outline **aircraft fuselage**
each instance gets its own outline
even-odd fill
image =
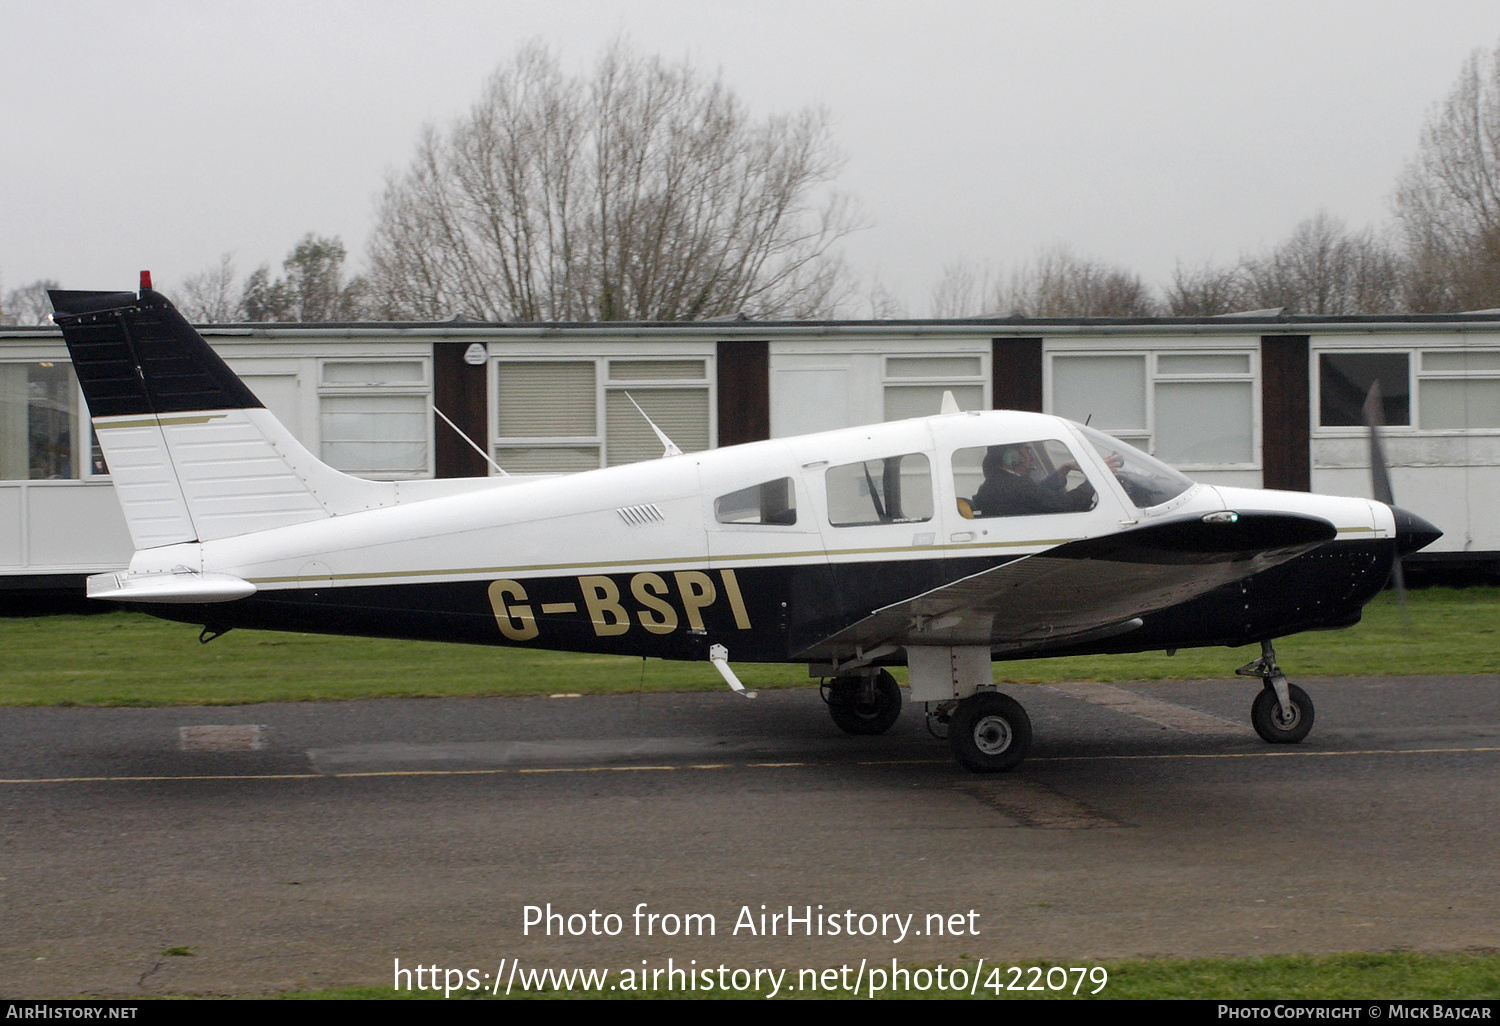
[[[1388,507],[1370,500],[1196,485],[1158,507],[1141,511],[1101,458],[1064,420],[1034,414],[999,412],[951,415],[757,443],[586,473],[507,484],[227,538],[141,550],[131,574],[167,573],[176,567],[248,580],[256,593],[239,601],[142,606],[156,615],[210,625],[451,641],[703,660],[712,644],[724,644],[737,661],[802,661],[813,646],[884,606],[1068,542],[1106,536],[1139,525],[1230,510],[1293,513],[1328,520],[1337,539],[1287,561],[1144,615],[1136,629],[1103,639],[1046,637],[994,649],[995,658],[1244,644],[1303,630],[1351,625],[1389,575],[1396,525]],[[1045,438],[1063,442],[1099,494],[1089,510],[989,517],[965,515],[960,502],[974,489],[955,466],[956,454],[1009,441]],[[830,469],[894,456],[923,456],[926,474],[909,474],[902,515],[886,522],[842,524]],[[789,481],[793,513],[761,523],[723,522],[722,498],[770,482]]]

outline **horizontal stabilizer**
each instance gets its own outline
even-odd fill
[[[162,603],[212,603],[227,602],[248,597],[256,592],[256,585],[232,575],[185,571],[176,573],[134,574],[126,572],[91,575],[86,581],[87,598],[121,602]]]

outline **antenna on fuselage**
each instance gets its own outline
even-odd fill
[[[954,414],[962,412],[951,390],[945,390],[942,397],[940,410],[940,414]]]
[[[483,457],[500,476],[510,476],[492,457],[481,448],[455,423],[440,410],[434,403],[432,407],[433,411],[472,448]]]
[[[678,455],[682,455],[682,451],[651,419],[628,392],[624,392],[625,396],[642,416],[664,446],[663,458]]]

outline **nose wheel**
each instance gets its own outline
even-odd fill
[[[1278,744],[1290,744],[1300,742],[1311,729],[1313,717],[1313,705],[1304,691],[1296,685],[1288,685],[1289,697],[1287,707],[1283,707],[1274,690],[1265,687],[1257,696],[1252,706],[1251,718],[1253,726],[1260,737],[1269,743]]]
[[[1235,671],[1238,675],[1260,677],[1264,687],[1252,703],[1251,722],[1258,735],[1270,744],[1294,744],[1304,739],[1311,730],[1314,719],[1314,705],[1304,690],[1288,682],[1277,664],[1274,649],[1270,641],[1263,641],[1261,658]]]

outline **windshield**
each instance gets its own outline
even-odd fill
[[[1162,504],[1180,495],[1194,484],[1191,480],[1166,464],[1145,453],[1098,430],[1075,424],[1115,475],[1131,500],[1138,507],[1144,509]]]

